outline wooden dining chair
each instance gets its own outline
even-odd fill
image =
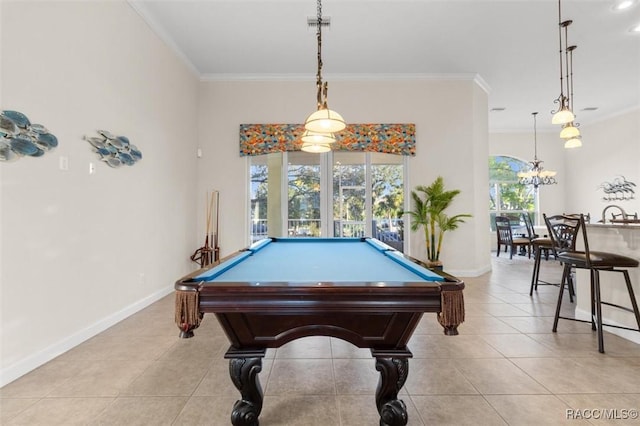
[[[532,251],[535,256],[535,249],[537,245],[544,254],[545,254],[545,258],[548,259],[551,248],[551,240],[548,236],[540,237],[536,232],[530,214],[526,212],[522,212],[521,216],[526,228],[527,232],[528,233],[524,236],[531,241],[532,245]]]
[[[513,235],[510,221],[508,217],[500,216],[496,216],[495,220],[497,239],[497,256],[499,257],[501,251],[501,247],[504,246],[504,251],[507,252],[507,249],[510,248],[510,258],[511,260],[519,247],[526,247],[529,257],[531,256],[531,242],[529,238],[519,237],[514,238]]]
[[[535,289],[537,292],[538,285],[558,285],[558,284],[545,281],[539,279],[539,275],[541,259],[544,254],[546,260],[548,260],[550,252],[553,250],[551,239],[547,236],[541,237],[536,233],[531,218],[528,213],[521,213],[527,229],[528,235],[531,242],[531,246],[534,257],[534,264],[530,289],[530,296],[532,296]]]

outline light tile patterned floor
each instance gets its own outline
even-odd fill
[[[640,346],[609,333],[605,335],[606,354],[598,354],[596,337],[587,324],[561,321],[557,335],[550,332],[558,288],[544,285],[531,298],[528,293],[533,260],[518,256],[512,260],[492,255],[492,273],[465,279],[466,322],[460,327],[460,336],[444,336],[433,314],[426,315],[409,344],[414,356],[410,361],[410,376],[401,394],[408,408],[409,425],[485,425],[640,424],[640,420],[568,419],[567,410],[587,417],[593,413],[576,410],[611,409],[607,414],[621,417],[640,409]],[[228,365],[223,355],[229,344],[213,316],[207,315],[193,339],[179,340],[173,321],[173,296],[169,296],[25,376],[0,389],[0,423],[6,425],[228,425],[231,407],[239,395],[228,376]],[[369,351],[329,337],[310,337],[267,352],[260,377],[265,393],[260,425],[347,426],[379,425],[374,397],[378,375]],[[549,260],[542,265],[542,278],[556,282],[561,272],[558,263]],[[568,315],[574,305],[566,303]]]

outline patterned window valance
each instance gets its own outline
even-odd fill
[[[337,142],[332,146],[332,150],[345,151],[353,151],[376,152],[401,155],[415,156],[415,124],[353,124],[347,125],[346,129],[336,135]],[[300,139],[304,131],[303,124],[240,124],[240,156],[253,156],[279,152],[300,150],[302,143]]]

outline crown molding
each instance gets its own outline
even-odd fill
[[[440,73],[369,73],[365,74],[361,73],[345,74],[335,73],[337,74],[325,74],[324,79],[330,81],[402,81],[447,80],[473,81],[489,94],[490,88],[483,78],[477,74],[471,73],[452,73],[450,74]],[[282,73],[284,74],[200,74],[200,81],[315,81],[317,76],[310,74]]]

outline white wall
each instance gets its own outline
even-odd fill
[[[195,201],[198,81],[125,2],[0,2],[2,67],[0,77],[2,109],[14,109],[45,125],[59,138],[60,147],[40,158],[24,158],[12,163],[0,163],[0,225],[1,365],[0,386],[14,379],[171,291],[175,281],[192,268],[188,258],[196,246]],[[113,169],[100,162],[82,136],[95,135],[96,128],[127,136],[141,149],[144,159],[132,167]],[[69,171],[58,168],[60,156],[68,157]],[[96,174],[89,175],[89,163],[96,163]]]
[[[586,213],[590,213],[593,222],[599,221],[604,207],[610,204],[615,204],[620,206],[628,213],[640,212],[640,108],[632,110],[591,125],[581,127],[583,138],[583,146],[576,149],[566,150],[565,159],[567,172],[567,193],[566,202],[567,210]],[[628,180],[635,183],[635,199],[624,201],[606,201],[602,199],[604,192],[598,187],[604,182],[610,182],[621,174]],[[610,210],[608,214],[610,220],[612,212],[617,214],[618,210]]]
[[[477,275],[489,269],[489,237],[485,231],[488,225],[484,200],[479,211],[475,204],[479,193],[485,199],[488,189],[486,145],[487,96],[471,78],[454,80],[372,81],[330,81],[329,106],[342,114],[350,123],[393,122],[416,123],[417,155],[409,160],[409,186],[428,185],[439,175],[443,176],[448,189],[461,189],[462,193],[452,206],[450,214],[471,213],[475,216],[455,231],[445,235],[442,257],[447,271],[456,275],[466,276]],[[246,246],[246,210],[248,183],[247,159],[239,156],[239,123],[301,123],[315,107],[315,82],[211,82],[202,83],[202,94],[199,109],[199,139],[204,154],[199,163],[198,190],[199,204],[205,205],[204,197],[208,190],[217,189],[221,195],[220,232],[221,254],[225,255]],[[410,254],[423,259],[426,251],[420,233],[410,236]],[[204,229],[204,216],[200,214],[198,229]],[[459,111],[455,120],[449,116],[452,108]]]
[[[478,87],[474,87],[474,104],[473,153],[473,186],[471,192],[474,196],[472,203],[475,222],[473,240],[477,242],[473,255],[477,257],[477,261],[479,265],[485,264],[493,239],[491,234],[487,234],[486,230],[489,228],[488,201],[489,188],[488,177],[489,138],[488,127],[487,94]],[[477,272],[489,272],[490,266],[483,270]],[[464,250],[464,244],[457,249]]]

